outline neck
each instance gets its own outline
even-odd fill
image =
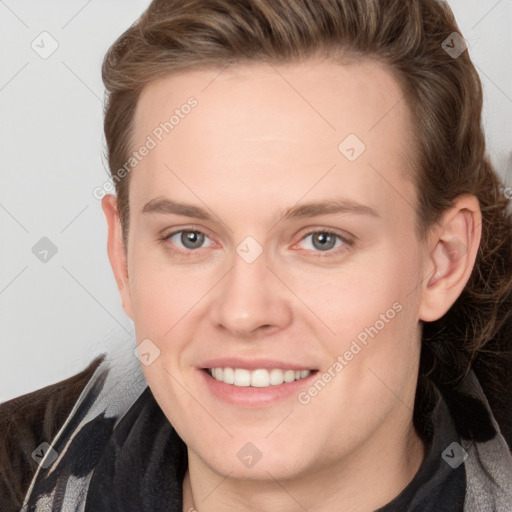
[[[387,504],[407,486],[417,472],[425,456],[425,446],[414,430],[411,423],[409,430],[403,435],[391,433],[396,442],[392,443],[378,436],[370,441],[367,450],[359,449],[344,457],[334,465],[319,468],[307,474],[279,481],[271,478],[267,480],[248,480],[234,479],[215,472],[189,449],[189,466],[183,482],[183,512],[225,512],[235,510],[242,512],[257,510],[264,512],[296,512],[298,508],[312,512],[325,512],[339,509],[341,502],[345,512],[364,512],[377,509]]]

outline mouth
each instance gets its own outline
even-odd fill
[[[276,368],[261,368],[252,370],[244,368],[222,367],[217,367],[213,368],[204,368],[203,371],[219,382],[237,387],[245,387],[264,388],[286,384],[301,380],[306,378],[313,373],[317,373],[317,370],[311,369],[299,370]]]
[[[226,357],[204,360],[196,368],[207,396],[211,396],[225,403],[243,408],[262,408],[280,404],[286,401],[297,399],[299,393],[312,384],[316,374],[319,372],[318,368],[310,367],[307,363],[267,357]]]

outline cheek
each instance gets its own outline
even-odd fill
[[[180,382],[190,378],[190,364],[195,355],[193,340],[205,330],[204,319],[208,311],[208,295],[218,278],[219,273],[209,268],[198,268],[170,263],[164,252],[146,250],[142,249],[133,253],[130,280],[130,292],[133,308],[133,319],[138,343],[146,339],[151,340],[157,347],[158,358],[150,365],[141,367],[156,397],[161,393],[167,395],[181,392],[174,378]],[[180,399],[187,401],[191,397],[185,396]]]
[[[317,324],[323,326],[322,337],[326,339],[339,340],[350,340],[376,323],[379,332],[385,324],[387,331],[389,325],[400,325],[402,314],[397,315],[397,310],[407,307],[412,314],[421,283],[421,270],[419,254],[413,246],[408,249],[400,248],[394,243],[383,244],[336,267],[321,270],[304,268],[287,270],[286,278],[294,291],[313,314]],[[310,316],[305,308],[304,313]],[[414,321],[410,318],[407,323]]]
[[[133,256],[130,270],[130,293],[133,309],[135,326],[140,330],[141,335],[150,337],[163,338],[170,334],[169,332],[187,313],[205,292],[207,285],[202,277],[195,275],[183,267],[172,265],[162,255],[155,256],[155,251],[151,256],[150,251],[135,250]]]
[[[197,303],[205,291],[196,284],[202,282],[179,266],[172,266],[160,256],[141,250],[140,252],[134,251],[130,279],[130,290],[134,315],[133,319],[138,343],[148,339],[157,347],[155,350],[158,355],[149,365],[141,364],[142,370],[155,398],[172,422],[180,425],[183,420],[174,416],[177,409],[184,418],[187,407],[171,407],[171,404],[186,404],[193,410],[189,395],[183,392],[182,388],[178,383],[182,383],[187,376],[184,372],[184,356],[191,332],[185,330],[191,325],[195,325],[194,316],[197,312]]]
[[[310,279],[306,273],[296,277],[296,290],[303,294],[304,301],[322,322],[317,322],[317,339],[321,341],[331,358],[323,370],[335,375],[331,389],[332,394],[326,393],[319,402],[331,400],[344,403],[344,408],[352,410],[353,404],[371,404],[376,414],[394,397],[389,388],[400,394],[412,381],[419,356],[418,313],[421,286],[419,252],[413,247],[403,251],[404,257],[397,258],[397,243],[384,246],[336,272],[328,272]]]
[[[351,279],[347,290],[348,295],[344,308],[339,312],[336,327],[339,337],[336,353],[342,354],[347,367],[343,370],[346,379],[350,382],[351,396],[361,403],[374,404],[376,410],[396,393],[400,396],[415,378],[420,346],[419,340],[418,312],[420,301],[420,261],[414,248],[410,248],[404,258],[397,258],[395,250],[384,251],[370,264],[366,266],[366,271],[358,272],[358,279]]]

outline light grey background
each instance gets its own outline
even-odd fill
[[[140,14],[148,4],[149,0],[0,0],[0,235],[0,402],[69,377],[82,369],[99,353],[135,345],[131,320],[124,314],[106,252],[106,225],[99,201],[91,193],[107,179],[102,130],[102,107],[103,91],[100,69],[103,56],[109,46]],[[512,187],[512,32],[512,0],[451,0],[451,4],[483,81],[485,96],[484,116],[491,158]],[[31,250],[42,237],[47,237],[57,247],[57,253],[43,264]],[[58,48],[48,57],[44,54],[58,44]]]

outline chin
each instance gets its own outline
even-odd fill
[[[303,443],[287,444],[285,448],[274,444],[267,440],[252,442],[251,441],[231,441],[228,446],[219,444],[214,452],[211,451],[211,444],[202,452],[195,452],[197,456],[216,473],[236,480],[255,480],[260,481],[276,479],[283,480],[296,478],[307,473],[310,465],[304,456],[307,450]]]

